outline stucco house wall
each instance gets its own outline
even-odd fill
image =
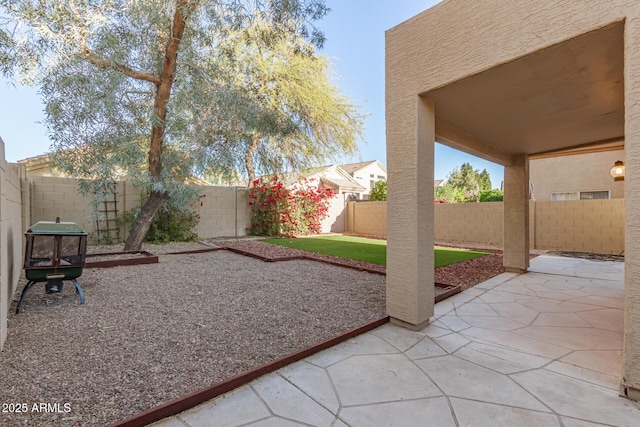
[[[636,0],[532,1],[510,0],[446,0],[386,32],[386,118],[387,126],[388,210],[387,311],[396,322],[414,328],[424,327],[433,313],[433,277],[426,266],[433,265],[433,187],[424,183],[433,181],[433,153],[435,140],[505,166],[505,266],[518,272],[528,268],[528,214],[529,155],[623,136],[627,168],[625,180],[625,331],[621,393],[640,401],[640,227],[640,146],[640,3]],[[492,123],[477,119],[487,117],[486,110],[470,110],[470,97],[481,107],[484,100],[496,101],[496,95],[483,83],[490,82],[495,89],[509,84],[509,76],[541,84],[579,81],[586,85],[558,97],[566,86],[546,87],[543,95],[534,87],[510,85],[509,89],[534,89],[529,92],[502,91],[499,103],[491,103]],[[587,54],[593,44],[583,42],[589,36],[599,40],[615,41],[614,50],[600,50],[594,67],[555,70],[550,66],[580,54],[579,46],[587,45]],[[518,121],[505,118],[520,107]],[[602,110],[603,105],[612,106],[611,115]],[[521,123],[529,126],[523,136]],[[506,142],[505,135],[513,135],[514,139]],[[475,125],[475,133],[469,129],[469,122]],[[572,112],[573,122],[564,115]],[[616,62],[601,61],[613,57]],[[540,118],[546,126],[537,125]],[[586,75],[591,80],[579,80]]]
[[[386,181],[387,177],[387,171],[385,166],[378,160],[373,161],[342,165],[340,167],[348,173],[359,184],[367,190],[362,192],[362,198],[367,199],[373,187],[377,181]]]
[[[619,150],[546,157],[533,157],[530,162],[530,180],[533,185],[534,199],[538,201],[551,201],[553,193],[608,192],[610,199],[619,199],[624,198],[624,181],[614,182],[609,173],[609,169],[614,165],[615,161],[625,161],[624,149]]]

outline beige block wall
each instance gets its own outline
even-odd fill
[[[18,280],[22,267],[23,235],[21,182],[20,177],[16,170],[5,161],[4,142],[0,138],[0,351],[7,337],[7,315],[14,294],[17,288]]]
[[[27,190],[28,221],[30,225],[36,222],[46,220],[50,221],[59,216],[62,221],[70,221],[78,223],[87,233],[94,233],[96,229],[95,221],[89,220],[92,210],[89,199],[82,196],[77,192],[77,181],[73,179],[43,176],[30,176]],[[200,221],[195,230],[200,238],[233,237],[245,236],[250,226],[251,213],[247,198],[248,190],[244,188],[209,186],[199,188],[200,194],[204,196],[192,206],[200,216]],[[344,232],[347,227],[347,218],[344,194],[339,194],[332,199],[328,215],[322,223],[322,232]],[[117,187],[117,205],[119,213],[139,207],[140,195],[136,187],[127,182],[118,182]],[[120,231],[121,240],[126,239],[128,228],[123,226]]]
[[[29,192],[30,208],[29,225],[45,220],[50,221],[59,216],[62,221],[70,221],[78,224],[89,233],[96,233],[96,222],[90,219],[92,208],[89,200],[78,193],[77,180],[73,179],[41,176],[34,176],[30,179]],[[202,238],[244,236],[250,223],[250,212],[246,196],[246,190],[233,187],[201,187],[203,196],[193,207],[200,216],[200,222],[196,228],[196,233]],[[140,194],[137,188],[128,182],[117,182],[117,206],[119,213],[133,209],[140,205]],[[126,239],[128,227],[123,226],[120,231],[121,240]]]
[[[623,251],[625,239],[624,235],[625,207],[624,199],[609,200],[572,201],[560,202],[535,202],[536,218],[535,222],[536,232],[536,248],[548,250],[554,250],[618,254]]]
[[[488,203],[450,204],[438,204],[434,205],[435,213],[435,241],[454,244],[472,244],[480,246],[494,246],[501,247],[503,243],[503,202],[492,202]]]
[[[529,205],[530,215],[530,249],[541,250],[587,252],[609,254],[620,254],[624,248],[625,199],[610,200],[558,201],[531,201]],[[435,204],[434,210],[435,241],[444,244],[497,247],[503,247],[503,212],[504,206],[502,202],[455,204]],[[348,206],[348,231],[352,233],[384,238],[386,237],[386,202],[350,202]]]
[[[380,238],[386,238],[387,232],[387,202],[381,201],[367,201],[365,202],[349,202],[348,215],[349,217],[348,222],[349,226],[348,231],[355,234]]]
[[[58,216],[62,222],[75,222],[87,232],[91,232],[95,230],[95,224],[89,219],[89,215],[92,210],[89,201],[79,194],[76,180],[64,178],[37,176],[33,177],[29,176],[30,183],[29,187],[30,193],[30,221],[25,227],[32,225],[39,221],[54,221]]]
[[[346,212],[346,226],[345,230],[346,232],[355,233],[355,216],[354,214],[356,202],[349,202],[347,203]],[[385,238],[386,236],[386,226],[385,228]]]

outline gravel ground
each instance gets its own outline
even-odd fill
[[[63,293],[46,295],[42,284],[36,284],[27,297],[20,315],[14,313],[17,300],[25,282],[21,281],[8,315],[9,335],[0,359],[5,374],[0,379],[0,401],[4,404],[16,404],[0,415],[0,426],[99,426],[118,421],[369,322],[385,314],[385,276],[304,260],[267,263],[227,251],[176,255],[160,255],[182,250],[203,249],[202,243],[173,245],[144,245],[144,250],[161,256],[158,264],[84,270],[80,279],[87,303],[80,305],[71,282],[65,282]],[[499,273],[500,254],[456,264],[447,270],[436,269],[436,280],[452,285],[455,277],[467,287]],[[249,240],[210,243],[229,245],[274,257],[292,255],[291,249]],[[98,253],[119,251],[113,246],[93,247],[88,252]],[[26,413],[15,413],[16,408],[27,408]]]
[[[156,255],[168,254],[169,253],[201,249],[211,247],[211,244],[204,242],[183,242],[177,243],[157,244],[145,243],[143,245],[142,250],[150,253]],[[87,253],[90,254],[113,253],[122,251],[123,245],[91,245],[87,247]]]
[[[284,258],[296,256],[303,256],[321,261],[327,261],[341,264],[347,266],[367,269],[380,272],[386,272],[386,266],[374,264],[356,260],[347,259],[335,256],[313,253],[301,250],[273,244],[258,241],[254,239],[247,239],[225,240],[213,239],[207,242],[217,246],[236,249],[248,252],[275,261]]]
[[[435,269],[435,281],[443,284],[460,286],[463,290],[504,272],[502,251],[483,248],[466,248],[480,251],[489,252],[493,254],[459,263],[453,264]],[[374,264],[327,255],[311,253],[304,251],[247,239],[231,240],[212,239],[208,242],[213,244],[242,250],[275,260],[282,257],[302,255],[316,259],[335,262],[354,267],[360,267],[382,272],[386,272],[386,266]]]
[[[491,253],[493,254],[468,260],[464,262],[449,265],[435,269],[435,281],[441,283],[460,286],[464,290],[504,272],[502,252],[488,249],[467,248]]]

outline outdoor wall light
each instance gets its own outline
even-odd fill
[[[615,180],[613,181],[624,181],[625,173],[625,169],[624,162],[622,161],[616,161],[613,167],[612,166],[609,172],[610,176]]]

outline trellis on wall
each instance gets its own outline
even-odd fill
[[[117,219],[118,217],[117,190],[116,183],[111,183],[108,188],[101,189],[101,193],[106,196],[101,196],[96,191],[96,198],[102,197],[103,199],[97,209],[99,213],[96,220],[96,235],[98,242],[110,244],[120,242],[120,230]]]

